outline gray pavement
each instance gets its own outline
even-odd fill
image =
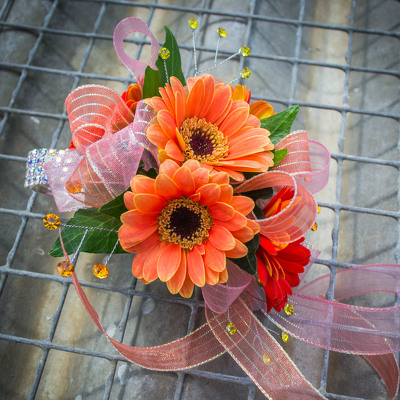
[[[122,92],[130,80],[128,72],[118,59],[112,45],[112,32],[118,21],[128,16],[137,16],[150,22],[150,27],[161,42],[164,38],[163,25],[168,25],[181,45],[184,71],[188,75],[193,72],[191,33],[186,21],[191,17],[197,18],[201,26],[197,39],[200,69],[213,63],[217,27],[225,27],[229,35],[220,43],[221,57],[232,54],[244,43],[253,49],[249,59],[237,58],[212,73],[228,82],[236,78],[244,65],[250,67],[253,76],[244,83],[252,90],[253,99],[267,99],[279,112],[291,104],[301,104],[301,110],[293,128],[306,128],[311,139],[322,141],[333,154],[329,186],[316,196],[323,208],[317,217],[318,231],[309,233],[308,240],[321,250],[320,261],[311,270],[308,279],[325,273],[338,264],[399,263],[399,154],[400,2],[393,0],[260,0],[256,1],[220,0],[175,0],[145,1],[0,0],[0,183],[1,187],[0,206],[0,399],[155,399],[260,399],[264,397],[228,355],[188,373],[162,373],[144,370],[122,360],[93,324],[81,305],[75,291],[55,270],[56,261],[47,254],[57,234],[44,229],[40,218],[57,208],[50,197],[33,195],[23,187],[26,153],[33,148],[54,146],[62,150],[71,139],[63,104],[65,98],[75,86],[90,83],[104,84]],[[80,254],[78,262],[78,275],[110,336],[136,346],[158,345],[181,337],[204,322],[200,291],[188,302],[170,294],[162,283],[145,286],[131,278],[131,255],[113,256],[109,264],[110,277],[100,282],[91,274],[91,266],[105,257]],[[388,399],[387,393],[378,376],[361,357],[329,353],[291,338],[284,347],[307,378],[330,399]],[[393,305],[394,296],[364,296],[357,305]],[[149,47],[127,42],[127,51],[146,60]],[[131,39],[140,41],[141,37],[132,35]]]

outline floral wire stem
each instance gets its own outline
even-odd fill
[[[235,82],[240,80],[241,76],[239,73],[239,76],[228,83],[231,84]]]
[[[106,259],[104,263],[104,264],[106,267],[115,250],[119,242],[119,238],[118,238],[111,252]]]
[[[224,60],[214,65],[213,66],[200,71],[197,70],[196,74],[197,76],[197,73],[201,73],[202,74],[206,72],[210,71],[224,64],[236,56],[241,54],[240,51],[238,51],[230,56]],[[196,65],[195,67],[195,71],[197,69]]]
[[[218,37],[216,45],[215,57],[214,62],[214,68],[217,64],[217,60],[219,48],[220,39],[220,35],[218,35]]]
[[[77,257],[79,253],[79,251],[82,245],[87,233],[89,230],[90,229],[85,229],[85,232],[78,246],[76,251],[72,257],[71,259],[71,263],[74,264],[75,264]]]
[[[166,77],[166,81],[169,82],[169,78],[167,68],[166,61],[164,58],[163,61]]]
[[[194,76],[197,76],[199,72],[198,70],[197,61],[196,45],[195,36],[195,30],[192,30],[193,49],[194,59],[194,68],[195,72]]]

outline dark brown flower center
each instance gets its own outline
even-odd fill
[[[202,243],[207,239],[209,230],[212,225],[212,219],[207,207],[184,196],[180,198],[174,199],[168,202],[167,206],[163,208],[158,218],[159,225],[158,230],[162,240],[172,243],[178,244],[185,249],[191,249],[198,244]]]

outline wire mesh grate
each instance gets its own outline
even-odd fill
[[[132,80],[113,52],[112,33],[117,22],[127,16],[137,16],[145,20],[158,38],[163,39],[163,24],[169,25],[181,48],[184,70],[188,77],[193,72],[192,36],[186,22],[189,17],[197,17],[201,27],[195,38],[199,65],[206,67],[212,64],[215,52],[215,29],[225,26],[229,35],[220,45],[220,59],[237,51],[238,44],[248,44],[252,50],[251,58],[236,58],[214,74],[227,81],[235,79],[243,66],[249,66],[253,76],[245,83],[252,89],[252,99],[267,99],[277,111],[297,103],[302,107],[295,128],[307,128],[310,137],[325,143],[332,153],[331,183],[317,198],[322,210],[317,219],[319,229],[308,238],[322,252],[313,270],[314,276],[331,271],[332,278],[328,298],[333,299],[335,269],[365,263],[400,262],[399,126],[400,4],[393,0],[341,0],[337,1],[293,0],[282,2],[271,0],[228,1],[222,0],[159,1],[87,0],[5,0],[0,3],[0,83],[0,162],[2,167],[0,206],[2,221],[0,261],[0,361],[5,371],[0,378],[1,397],[5,399],[80,398],[90,399],[139,398],[165,399],[224,398],[262,399],[262,394],[228,356],[202,368],[176,373],[159,373],[140,369],[126,363],[98,333],[80,306],[70,280],[58,276],[55,271],[56,261],[46,255],[55,236],[40,227],[44,214],[55,209],[53,201],[23,189],[26,154],[32,148],[47,147],[66,148],[70,135],[63,103],[67,94],[79,85],[90,83],[104,84],[121,92]],[[160,344],[181,337],[202,323],[203,309],[200,291],[190,301],[169,295],[162,285],[145,286],[130,277],[130,256],[114,256],[110,261],[111,276],[105,283],[96,281],[87,267],[99,258],[81,254],[78,261],[78,275],[109,333],[115,338],[136,346]],[[308,379],[330,399],[387,398],[387,394],[376,376],[361,358],[324,351],[290,340],[285,348]],[[126,50],[137,58],[147,59],[150,42],[138,35],[128,37]],[[362,299],[360,304],[389,305],[398,300],[388,296]]]

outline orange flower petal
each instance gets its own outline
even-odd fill
[[[158,271],[157,267],[159,258],[163,250],[166,246],[168,242],[162,241],[160,242],[156,242],[153,246],[148,252],[148,256],[146,258],[143,265],[143,277],[148,283],[152,282],[158,278]]]
[[[157,231],[144,240],[134,245],[130,246],[123,246],[121,242],[120,241],[121,245],[125,251],[132,253],[140,253],[147,250],[148,249],[158,240],[160,236],[158,232]]]
[[[219,276],[219,283],[223,283],[222,284],[227,282],[228,278],[228,272],[226,268],[225,270],[220,273]]]
[[[162,98],[169,113],[173,115],[174,111],[174,103],[170,101],[174,100],[172,98],[171,100],[165,88],[159,88],[159,92]]]
[[[218,202],[227,203],[229,204],[231,201],[233,197],[233,189],[231,185],[227,184],[222,184],[224,185],[220,185],[220,192],[221,190],[220,196],[218,200]]]
[[[255,136],[253,137],[249,137],[236,144],[229,147],[229,154],[223,159],[228,160],[260,152],[264,151],[264,147],[270,142],[269,136]]]
[[[181,251],[181,260],[178,268],[176,272],[172,278],[166,282],[169,290],[172,294],[175,294],[179,292],[182,288],[183,284],[184,284],[187,273],[187,268],[186,255],[183,249]]]
[[[219,130],[223,132],[226,137],[234,133],[240,129],[244,124],[248,118],[249,112],[249,108],[248,104],[242,101],[233,102],[233,107],[237,102],[245,105],[230,112],[226,118],[219,127]]]
[[[155,183],[154,179],[148,177],[143,175],[136,175],[131,181],[131,187],[133,192],[136,193],[140,193],[155,194]],[[133,201],[134,203],[134,198]]]
[[[205,279],[206,283],[210,285],[214,285],[218,283],[219,279],[219,273],[205,266]]]
[[[187,264],[188,274],[192,282],[199,287],[203,287],[205,283],[205,271],[203,259],[195,246],[193,249],[187,252]]]
[[[256,234],[260,231],[260,227],[258,223],[255,221],[248,219],[247,220],[247,227],[248,227],[253,230],[254,234]]]
[[[198,118],[200,119],[204,118],[206,114],[210,108],[214,95],[214,90],[215,84],[214,79],[210,74],[206,74],[202,76],[203,83],[204,81],[205,93],[204,100],[201,108],[197,115]]]
[[[191,173],[189,169],[185,167],[180,167],[175,173],[173,177],[173,180],[178,187],[182,193],[184,195],[189,197],[189,196],[195,192],[195,185],[194,180]]]
[[[257,137],[259,136],[264,137],[269,137],[270,133],[268,130],[261,128],[255,128],[248,126],[244,126],[228,138],[229,145],[230,147],[239,144],[244,140],[248,138]]]
[[[143,265],[145,260],[148,255],[148,252],[144,252],[142,253],[136,254],[134,259],[132,263],[132,272],[134,276],[138,279],[142,279],[143,277]]]
[[[169,243],[162,251],[159,258],[157,265],[157,270],[159,278],[161,281],[165,282],[171,279],[176,272],[179,266],[181,258],[181,250],[180,246],[173,243]]]
[[[138,210],[144,213],[157,213],[161,211],[166,205],[166,201],[162,198],[156,195],[150,194],[144,194],[140,193],[135,195],[134,200],[135,205]]]
[[[223,172],[218,172],[211,175],[210,176],[209,182],[212,183],[225,184],[229,184],[229,175]]]
[[[161,127],[165,132],[167,136],[171,139],[175,139],[175,134],[177,126],[175,120],[172,116],[168,111],[161,110],[157,115],[157,119]]]
[[[192,295],[194,287],[194,285],[190,278],[188,274],[186,274],[185,280],[179,292],[180,295],[185,298],[190,298]]]
[[[232,233],[233,236],[242,242],[245,243],[249,241],[254,237],[254,233],[253,230],[246,226],[242,228],[233,232]]]
[[[129,227],[138,229],[139,228],[145,228],[156,223],[157,221],[157,214],[144,214],[137,210],[132,210],[124,213],[120,215],[121,222]]]
[[[261,124],[259,119],[253,115],[251,114],[249,114],[248,118],[244,125],[247,126],[251,126],[255,128],[260,128],[260,126]]]
[[[169,200],[180,197],[182,193],[174,182],[168,175],[164,174],[161,174],[156,177],[155,183],[156,193],[161,197],[168,201]]]
[[[270,104],[263,100],[262,100],[254,102],[250,106],[250,113],[257,117],[259,119],[267,118],[274,114],[274,112],[273,108]]]
[[[167,143],[169,139],[169,138],[159,124],[149,126],[146,132],[147,137],[151,143],[158,147],[164,148]]]
[[[222,272],[226,267],[226,259],[225,252],[214,247],[210,241],[206,241],[208,242],[204,243],[205,251],[204,262],[205,266],[217,272]]]
[[[198,168],[200,169],[195,170],[192,174],[195,184],[196,188],[198,188],[204,185],[208,184],[209,180],[209,172],[207,169],[203,168]]]
[[[217,225],[213,225],[210,229],[209,234],[209,240],[213,246],[220,250],[224,251],[233,249],[235,246],[235,240],[231,233],[225,228]]]
[[[224,221],[231,219],[234,215],[235,211],[233,207],[232,206],[225,203],[217,202],[209,207],[209,211],[210,211],[212,217],[219,220]]]
[[[180,162],[184,161],[184,157],[179,147],[173,140],[169,140],[166,146],[165,147],[165,151],[167,152],[168,156]]]
[[[230,231],[234,231],[243,228],[247,223],[247,218],[240,213],[239,212],[235,212],[234,217],[229,220],[224,221],[216,219],[214,222],[216,225],[221,226],[226,228]]]
[[[218,118],[225,114],[229,106],[230,109],[231,99],[231,94],[229,86],[222,83],[215,86],[214,91],[214,95],[210,107],[208,111],[204,117],[209,123],[215,124]]]
[[[196,193],[200,193],[200,203],[205,206],[211,206],[211,205],[216,203],[218,200],[220,196],[220,186],[217,184],[213,183],[209,183],[209,184],[204,185],[197,189]]]
[[[222,172],[226,172],[233,180],[240,182],[244,180],[244,178],[243,174],[237,171],[231,170],[230,168],[226,168],[218,166],[216,169]]]
[[[190,159],[186,161],[182,164],[182,167],[186,167],[187,168],[192,172],[200,168],[200,163],[196,160]]]
[[[150,104],[157,112],[163,110],[168,110],[168,108],[164,101],[159,97],[157,96],[147,100],[150,100]]]
[[[165,174],[172,178],[175,172],[178,170],[179,166],[175,161],[171,160],[165,160],[161,165],[159,169],[159,174]]]
[[[189,93],[187,101],[187,118],[191,118],[198,115],[204,101],[205,93],[205,88],[203,79],[198,79],[194,84]]]
[[[139,243],[146,239],[150,236],[157,230],[158,226],[159,225],[155,224],[149,226],[145,228],[131,228],[125,225],[121,226],[118,232],[118,235],[120,239],[121,245],[122,246],[130,247]]]
[[[251,198],[244,196],[243,196],[238,195],[233,197],[230,203],[231,206],[237,211],[246,216],[247,215],[253,210],[255,204],[253,200]]]
[[[176,126],[179,128],[184,120],[186,119],[186,98],[180,92],[176,92],[175,95],[175,100],[176,104],[175,111]]]
[[[246,256],[248,252],[248,248],[240,241],[236,239],[235,238],[236,243],[235,247],[232,250],[226,251],[226,257],[233,258],[240,258]]]
[[[132,192],[128,191],[129,192],[125,192],[123,196],[125,207],[129,210],[131,210],[135,208],[133,201],[134,194]]]

